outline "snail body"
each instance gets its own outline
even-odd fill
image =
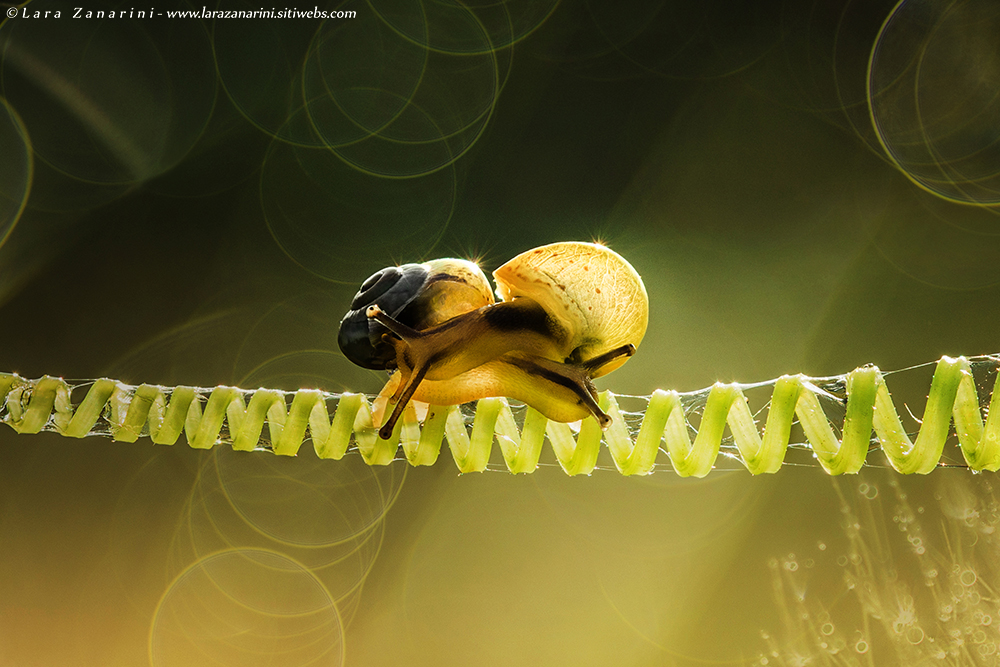
[[[507,396],[522,401],[556,421],[572,422],[593,413],[604,429],[611,421],[597,404],[597,393],[591,380],[619,367],[635,352],[648,323],[648,300],[641,278],[626,260],[606,247],[591,243],[565,242],[540,247],[515,257],[494,272],[500,302],[493,300],[486,277],[473,263],[452,259],[385,269],[366,280],[341,324],[338,342],[347,357],[362,366],[397,370],[381,393],[396,407],[380,429],[380,437],[388,438],[409,399],[446,406],[493,396]]]

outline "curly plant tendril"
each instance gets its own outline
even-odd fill
[[[592,416],[574,426],[550,421],[531,407],[513,407],[503,398],[483,399],[470,408],[430,406],[422,420],[410,403],[389,440],[378,439],[369,398],[360,394],[335,394],[307,388],[292,392],[264,389],[133,386],[105,378],[72,386],[60,378],[25,379],[15,374],[0,374],[0,419],[21,434],[53,431],[74,439],[99,434],[128,443],[147,436],[156,444],[174,444],[183,432],[191,448],[208,449],[223,442],[240,451],[265,450],[281,455],[295,455],[308,435],[319,458],[341,459],[354,445],[368,465],[386,465],[396,459],[400,445],[405,459],[413,466],[435,464],[445,439],[460,472],[485,471],[496,439],[509,472],[530,473],[538,467],[543,441],[547,437],[560,466],[569,475],[590,474],[596,467],[602,439],[622,475],[651,474],[662,451],[680,476],[704,477],[712,470],[720,454],[739,460],[751,474],[774,473],[782,466],[796,422],[816,459],[829,475],[859,472],[872,446],[880,446],[890,465],[902,474],[927,474],[939,465],[954,422],[958,443],[970,469],[996,471],[1000,466],[1000,392],[993,386],[985,420],[972,366],[996,374],[999,357],[944,357],[937,363],[917,437],[911,441],[894,406],[882,373],[874,366],[861,367],[845,375],[814,379],[799,374],[757,384],[717,383],[704,391],[687,394],[658,390],[648,397],[617,396],[607,391],[600,395],[600,406],[613,418],[610,428],[603,433]],[[773,387],[761,433],[744,391]],[[619,399],[646,401],[645,410],[630,413],[619,408]],[[688,417],[701,412],[697,430]],[[71,400],[86,389],[78,404]]]

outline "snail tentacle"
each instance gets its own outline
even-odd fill
[[[606,430],[611,423],[611,419],[599,406],[597,400],[598,396],[596,388],[590,378],[590,371],[585,365],[561,363],[540,357],[512,353],[502,356],[501,360],[523,371],[538,382],[553,384],[547,393],[554,394],[560,389],[567,389],[577,397],[578,401],[598,422],[602,430]]]
[[[378,305],[374,305],[367,308],[366,312],[367,318],[374,319],[401,338],[419,338],[422,333],[400,322],[386,313],[378,306]]]
[[[636,346],[630,343],[597,356],[589,360],[583,362],[581,366],[590,372],[590,376],[594,377],[597,371],[609,363],[623,357],[628,358],[635,354]]]
[[[387,440],[391,435],[395,424],[430,367],[430,363],[412,363],[409,353],[409,342],[422,338],[424,334],[401,323],[381,310],[377,304],[367,308],[366,314],[369,318],[374,319],[387,328],[392,333],[383,335],[384,340],[396,349],[397,360],[401,359],[408,363],[397,363],[402,380],[388,400],[396,405],[390,416],[380,428],[379,437]]]
[[[396,402],[393,410],[389,417],[380,428],[379,435],[380,439],[388,440],[392,434],[396,423],[401,416],[407,404],[412,397],[426,373],[427,367],[424,366],[413,371],[408,378],[404,378],[404,381],[395,393],[400,394]]]

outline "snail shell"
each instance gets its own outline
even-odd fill
[[[494,302],[487,278],[478,265],[463,259],[445,258],[418,264],[407,264],[383,269],[372,275],[364,282],[352,301],[350,310],[341,321],[338,336],[338,345],[347,358],[361,367],[380,370],[396,368],[396,353],[393,347],[381,338],[390,331],[376,320],[368,317],[366,311],[370,306],[377,305],[390,316],[416,330],[430,328],[456,316]]]
[[[564,336],[565,362],[580,363],[627,344],[638,346],[644,336],[648,322],[648,297],[641,277],[624,258],[603,245],[579,242],[562,242],[539,247],[517,256],[496,270],[493,275],[497,283],[496,293],[503,302],[520,298],[530,298],[536,302],[556,321]],[[628,357],[621,357],[600,369],[594,377],[599,377],[624,364]]]
[[[441,405],[458,404],[490,396],[507,396],[523,401],[556,421],[574,421],[592,413],[605,429],[611,420],[597,405],[597,393],[591,380],[619,367],[632,355],[644,335],[648,321],[648,299],[640,276],[626,260],[601,244],[566,242],[540,247],[517,256],[494,272],[500,303],[494,302],[485,275],[470,261],[451,259],[385,269],[367,280],[352,303],[338,336],[341,349],[354,362],[369,368],[398,369],[379,396],[397,405],[380,430],[380,437],[389,438],[395,424],[410,399]]]

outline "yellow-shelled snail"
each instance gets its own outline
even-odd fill
[[[410,399],[438,405],[455,405],[495,395],[518,399],[555,421],[572,422],[593,414],[604,429],[611,420],[599,407],[592,379],[606,374],[624,364],[642,340],[648,321],[648,298],[641,277],[624,258],[601,244],[561,241],[520,254],[493,272],[500,301],[494,301],[488,280],[476,263],[458,259],[444,259],[383,269],[364,282],[341,323],[337,342],[350,361],[367,368],[395,370],[381,394],[396,405],[378,434],[387,439]]]

